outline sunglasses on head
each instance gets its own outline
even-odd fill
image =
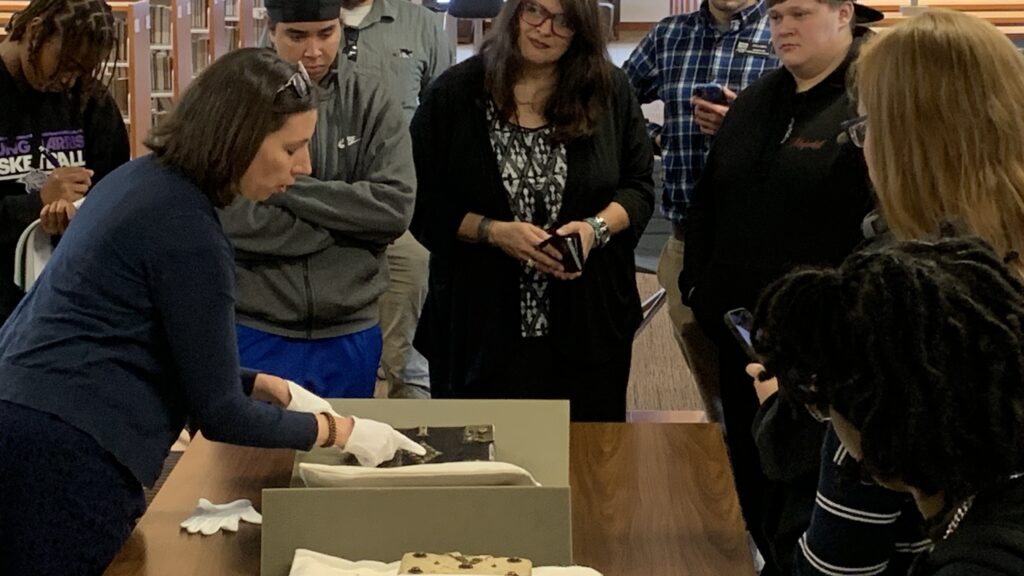
[[[303,64],[300,61],[297,65],[299,70],[293,74],[286,83],[276,90],[276,94],[280,94],[288,88],[292,88],[300,99],[308,97],[311,91],[312,82]]]

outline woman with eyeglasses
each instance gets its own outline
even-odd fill
[[[913,576],[1004,576],[1024,573],[1024,329],[1024,285],[1017,273],[1003,265],[1003,256],[975,237],[897,243],[858,252],[836,269],[808,269],[788,275],[766,290],[755,314],[754,343],[769,374],[777,375],[783,396],[828,419],[854,477],[847,485],[855,487],[867,479],[914,503],[932,539],[917,546],[921,553],[910,572]],[[875,514],[862,531],[890,531],[894,518]],[[863,540],[852,537],[836,545],[861,549]],[[846,519],[858,519],[856,509],[844,508]],[[833,564],[829,574],[840,573]]]
[[[987,240],[1020,274],[1024,274],[1024,261],[1019,257],[1024,248],[1024,60],[1011,41],[994,26],[970,15],[942,10],[930,10],[904,22],[868,44],[855,65],[860,118],[849,128],[855,142],[864,147],[864,154],[886,223],[898,238],[917,238],[937,231],[942,221],[951,221],[964,230]],[[963,83],[948,84],[939,78],[965,78]],[[907,92],[909,84],[918,88]]]
[[[431,253],[429,291],[415,346],[429,359],[432,391],[437,397],[570,399],[573,420],[624,421],[633,336],[641,318],[632,253],[653,211],[652,155],[642,115],[624,74],[609,63],[593,0],[509,0],[496,20],[480,54],[448,71],[429,88],[411,125],[419,188],[412,231]]]
[[[325,401],[280,378],[239,369],[234,316],[234,270],[232,249],[214,211],[240,196],[262,202],[311,171],[308,146],[316,120],[317,92],[304,72],[267,50],[243,49],[224,55],[191,84],[170,117],[152,132],[146,144],[154,153],[117,168],[93,189],[39,279],[0,331],[0,544],[0,574],[99,574],[108,565],[145,509],[142,485],[152,486],[175,439],[188,419],[210,440],[253,446],[307,450],[315,446],[341,446],[371,465],[392,457],[397,447],[423,450],[383,423],[338,417]]]
[[[24,294],[14,283],[15,246],[22,232],[37,219],[48,234],[62,234],[75,212],[74,202],[82,198],[97,181],[129,159],[128,135],[120,112],[105,85],[111,52],[115,43],[113,13],[103,0],[34,0],[12,17],[6,38],[0,44],[0,324],[9,316]]]

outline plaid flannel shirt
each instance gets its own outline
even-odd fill
[[[690,99],[695,85],[716,82],[738,93],[764,73],[775,68],[778,62],[771,45],[765,0],[758,0],[755,4],[741,11],[730,20],[728,30],[722,31],[716,25],[705,1],[696,12],[668,17],[658,23],[641,42],[623,66],[641,103],[663,100],[665,107],[665,126],[649,125],[652,138],[660,133],[664,167],[663,214],[675,223],[685,224],[687,208],[694,187],[701,174],[712,139],[702,134],[694,119]]]

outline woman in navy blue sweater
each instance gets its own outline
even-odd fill
[[[239,50],[220,59],[193,83],[169,119],[153,132],[147,145],[155,152],[116,169],[92,190],[44,272],[0,332],[0,552],[0,574],[99,574],[111,560],[144,510],[143,486],[155,483],[169,448],[189,418],[208,439],[253,446],[301,449],[336,444],[360,456],[392,454],[400,441],[387,425],[335,416],[323,402],[309,413],[289,412],[259,399],[287,406],[292,400],[289,385],[281,378],[240,371],[235,333],[233,254],[214,210],[240,196],[261,201],[292,184],[297,175],[311,173],[308,146],[316,121],[316,93],[304,71],[289,65],[267,50]]]

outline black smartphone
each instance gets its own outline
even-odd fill
[[[575,233],[566,235],[559,235],[551,232],[551,236],[539,244],[537,248],[543,250],[546,246],[551,246],[557,250],[561,256],[561,263],[566,273],[574,273],[582,271],[583,265],[583,259],[582,240],[579,234]]]
[[[728,103],[722,86],[717,83],[704,83],[694,86],[693,95],[716,104],[727,105]]]
[[[761,362],[752,344],[752,334],[753,316],[746,308],[738,308],[727,312],[724,316],[725,323],[730,332],[735,336],[738,342],[751,361],[756,362]]]

